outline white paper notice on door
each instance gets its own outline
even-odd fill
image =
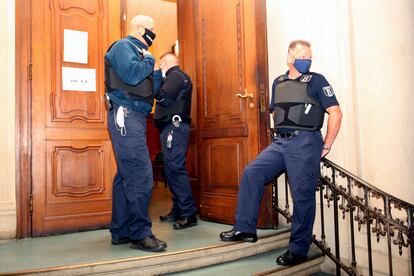
[[[62,90],[68,91],[96,92],[96,69],[66,67],[62,67]]]
[[[72,62],[86,64],[88,63],[88,33],[86,32],[67,29],[64,29],[64,47],[63,62]]]

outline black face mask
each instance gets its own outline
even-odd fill
[[[142,36],[146,43],[147,43],[148,47],[150,47],[153,43],[154,38],[155,40],[156,34],[154,33],[150,30],[146,28],[145,27],[145,31],[143,35]]]

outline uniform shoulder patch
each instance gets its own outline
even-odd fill
[[[322,88],[324,93],[327,97],[333,97],[334,95],[334,91],[332,87],[333,86],[326,86]]]
[[[312,75],[303,75],[300,80],[300,82],[304,82],[305,83],[310,82],[311,78],[312,80]]]

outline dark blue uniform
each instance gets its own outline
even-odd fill
[[[155,120],[156,125],[160,130],[160,136],[164,161],[166,181],[173,194],[173,200],[172,215],[176,218],[193,216],[197,211],[197,207],[192,195],[192,191],[186,166],[186,155],[188,146],[191,120],[190,119],[192,86],[190,77],[182,72],[178,66],[174,66],[167,71],[165,80],[161,87],[159,94],[157,96],[156,115],[157,109],[161,106],[167,110],[173,106],[178,101],[182,101],[186,102],[178,112],[172,114],[180,115],[182,122],[179,127],[175,127],[172,123],[171,116],[167,116],[168,120]],[[166,143],[169,133],[172,133],[172,139],[170,148]]]
[[[117,163],[118,169],[113,182],[113,192],[112,221],[110,227],[113,239],[128,238],[132,240],[140,240],[152,234],[151,229],[152,222],[148,215],[148,209],[152,193],[153,181],[152,166],[146,142],[146,118],[152,108],[152,104],[137,99],[127,92],[122,90],[116,90],[108,93],[114,107],[108,114],[108,126]],[[154,81],[154,95],[159,89],[162,78],[161,71],[153,71],[155,61],[153,57],[149,55],[143,56],[139,53],[139,49],[147,49],[147,46],[134,37],[129,36],[113,44],[111,49],[107,52],[106,57],[115,71],[124,83],[130,85],[136,85],[151,74]]]
[[[295,136],[288,138],[278,137],[265,149],[245,168],[239,189],[236,216],[235,230],[247,233],[256,233],[256,227],[260,202],[262,198],[265,184],[270,182],[277,175],[286,169],[288,175],[293,201],[293,213],[291,234],[289,246],[290,251],[303,256],[307,255],[310,244],[316,208],[315,197],[316,188],[320,171],[320,159],[322,151],[323,139],[319,130],[315,131],[297,130]],[[319,102],[324,109],[338,104],[329,83],[322,75],[313,72],[306,74],[312,76],[308,86],[309,95]],[[276,88],[279,82],[287,78],[288,71],[283,79],[279,77],[274,81],[272,89],[272,99],[270,107],[272,113],[275,107],[274,100],[277,92]],[[291,81],[300,81],[300,78]]]

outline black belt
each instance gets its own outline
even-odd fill
[[[276,137],[285,138],[283,139],[290,138],[294,137],[298,135],[299,135],[299,130],[294,130],[296,131],[284,132],[276,132]]]

